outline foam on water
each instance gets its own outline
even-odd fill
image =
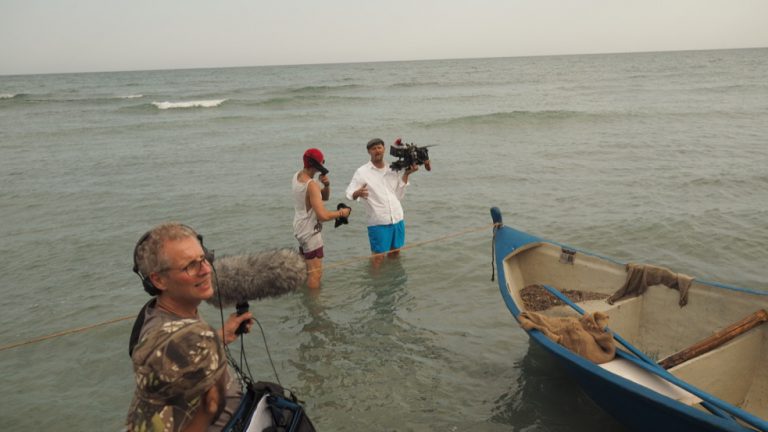
[[[152,102],[152,106],[153,105],[162,110],[171,109],[198,108],[208,108],[217,107],[224,103],[228,99],[217,99],[215,100],[203,100],[191,101],[171,102],[167,101],[163,102]]]

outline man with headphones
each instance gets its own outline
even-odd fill
[[[206,403],[211,391],[218,393],[213,386],[203,389],[195,388],[199,394],[191,394],[185,390],[191,386],[182,386],[183,380],[162,381],[172,375],[172,371],[155,370],[147,377],[147,369],[155,366],[148,364],[152,360],[152,356],[141,355],[141,352],[167,352],[168,337],[158,336],[158,332],[170,334],[178,328],[193,322],[200,322],[203,328],[210,328],[199,315],[198,306],[213,295],[213,256],[203,245],[201,236],[188,226],[177,223],[167,223],[155,227],[140,238],[134,250],[134,272],[138,274],[146,292],[154,297],[143,307],[134,324],[129,347],[137,380],[137,388],[128,417],[129,430],[137,426],[137,421],[147,425],[154,425],[153,430],[174,432],[188,430],[192,420],[200,417],[200,410],[213,410],[210,416],[215,421],[208,431],[220,431],[227,423],[238,406],[243,392],[233,373],[227,367],[216,382],[221,382],[224,396],[221,410]],[[241,315],[231,314],[221,329],[210,336],[222,347],[237,339],[236,331],[243,321],[249,330],[252,323],[252,314],[247,312]],[[164,404],[151,411],[134,412],[133,407],[142,406],[142,402],[164,400]],[[146,380],[162,383],[162,397],[147,391]],[[198,338],[205,337],[204,330],[191,334]],[[189,372],[193,376],[204,373],[202,369]],[[189,363],[194,365],[196,360],[190,358]],[[220,349],[213,356],[219,358]],[[190,350],[181,355],[192,355]]]

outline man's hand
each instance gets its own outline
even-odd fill
[[[222,341],[226,344],[228,344],[236,340],[238,336],[235,332],[243,321],[247,321],[245,333],[248,333],[253,324],[253,316],[250,312],[246,312],[241,315],[237,315],[237,313],[232,313],[228,318],[220,332],[221,332]]]
[[[405,170],[404,174],[407,175],[419,170],[419,166],[416,164],[412,164],[410,167]]]
[[[214,423],[220,414],[220,409],[223,405],[224,401],[226,385],[224,381],[226,374],[222,374],[222,377],[207,390],[202,396],[197,409],[193,412],[192,417],[180,432],[207,432],[208,426]]]
[[[329,180],[327,175],[321,175],[319,176],[319,180],[325,187],[329,187],[330,185],[330,180]]]
[[[367,199],[369,193],[367,188],[367,184],[365,184],[362,186],[353,193],[353,198],[355,199],[362,198]]]

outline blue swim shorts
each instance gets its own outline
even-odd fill
[[[368,233],[371,249],[373,253],[381,253],[400,248],[404,245],[405,239],[405,228],[404,219],[395,224],[368,226]]]

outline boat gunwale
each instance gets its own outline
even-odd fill
[[[496,255],[497,259],[496,262],[504,262],[514,256],[522,253],[536,246],[543,245],[551,245],[574,251],[581,254],[604,260],[617,265],[625,266],[629,263],[622,261],[580,248],[574,247],[570,245],[546,239],[522,232],[511,227],[504,225],[499,227],[494,228],[495,230],[504,229],[510,230],[514,233],[526,234],[531,237],[536,239],[536,241],[530,241],[509,249],[507,253],[499,260],[498,244]],[[761,296],[768,296],[768,291],[748,288],[737,286],[700,278],[694,276],[694,282],[701,284],[723,289]]]
[[[545,336],[542,332],[534,329],[526,332],[532,339],[564,362],[568,362],[590,374],[632,393],[660,404],[674,411],[694,418],[699,421],[729,430],[750,431],[755,430],[744,425],[698,409],[644,387],[626,378],[606,370],[574,353]],[[518,322],[521,310],[511,294],[504,263],[512,257],[530,250],[540,245],[550,245],[574,251],[619,265],[627,265],[624,262],[595,253],[558,242],[544,239],[502,224],[499,218],[494,227],[494,264],[498,274],[498,282],[502,296],[507,307]],[[768,296],[768,291],[756,290],[706,280],[694,279],[697,283],[720,289],[735,291],[758,296]],[[728,404],[737,409],[736,405]],[[758,418],[762,422],[766,421]]]

